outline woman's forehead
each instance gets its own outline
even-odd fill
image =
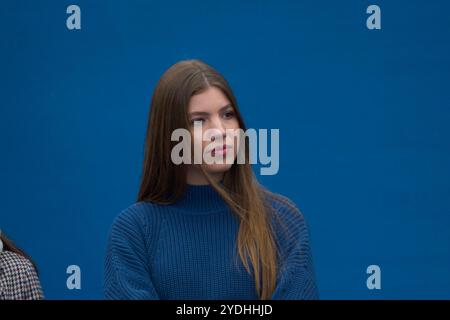
[[[223,108],[232,104],[226,96],[219,88],[215,87],[211,87],[206,90],[202,92],[191,97],[188,110],[190,113],[195,112],[206,112],[210,113],[219,112]]]

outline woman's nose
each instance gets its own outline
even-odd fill
[[[222,119],[216,119],[213,124],[212,130],[213,128],[214,130],[214,134],[212,138],[215,139],[215,137],[221,136],[223,140],[226,136],[226,128],[224,124],[221,120]]]

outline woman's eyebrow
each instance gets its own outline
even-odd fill
[[[209,114],[209,112],[200,111],[194,111],[196,112],[191,112],[190,111],[189,116],[208,116]],[[221,112],[227,109],[232,107],[231,104],[227,104],[219,109],[219,112]]]

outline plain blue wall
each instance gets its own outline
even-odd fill
[[[309,222],[320,295],[323,299],[450,298],[450,152],[449,148],[450,96],[450,25],[448,1],[320,1],[111,1],[10,1],[0,4],[0,147],[0,227],[36,260],[47,299],[102,298],[103,264],[107,232],[114,217],[135,201],[138,188],[149,104],[155,84],[169,66],[181,59],[199,58],[221,71],[232,85],[249,128],[280,128],[280,170],[277,175],[260,177],[262,184],[295,200]],[[82,30],[70,32],[66,27],[66,7],[71,4],[80,5]],[[66,289],[66,266],[78,264],[82,271],[82,290]],[[380,265],[382,289],[377,292],[366,288],[366,267],[372,264]],[[382,13],[382,30],[368,30],[366,8],[371,4],[380,5]]]

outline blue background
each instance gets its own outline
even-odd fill
[[[276,176],[260,176],[260,181],[272,190],[290,197],[302,210],[310,226],[314,259],[321,299],[450,299],[450,128],[450,25],[448,1],[320,1],[99,1],[2,1],[0,8],[0,147],[0,227],[36,260],[46,297],[53,299],[102,299],[103,263],[107,233],[114,216],[135,201],[138,189],[149,105],[155,84],[166,69],[181,59],[200,58],[224,74],[234,90],[248,128],[280,128],[280,170]],[[81,7],[81,30],[66,29],[66,7],[75,3]],[[381,6],[382,30],[368,30],[366,9],[371,3]],[[66,268],[73,263],[81,267],[81,290],[68,290]],[[371,263],[381,267],[381,290],[368,290],[366,269]]]

